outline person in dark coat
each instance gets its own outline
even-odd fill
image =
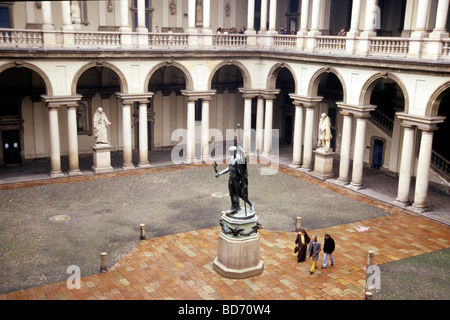
[[[309,244],[310,240],[309,236],[308,235],[305,231],[304,229],[300,229],[300,231],[297,235],[297,237],[295,243],[297,245],[296,249],[298,260],[298,262],[302,262],[306,260],[306,255],[307,245]]]
[[[322,268],[326,268],[327,264],[327,256],[329,256],[331,261],[331,264],[333,267],[334,263],[333,253],[335,249],[335,243],[334,239],[329,236],[329,234],[325,234],[323,250],[324,252],[324,256]]]

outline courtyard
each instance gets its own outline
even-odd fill
[[[220,212],[230,207],[226,176],[215,179],[212,165],[202,165],[167,166],[101,175],[92,175],[35,182],[1,191],[0,257],[1,299],[144,299],[207,300],[240,299],[255,300],[324,299],[364,299],[367,256],[369,250],[374,251],[374,264],[381,268],[381,290],[373,295],[378,299],[450,299],[448,271],[450,238],[447,225],[412,213],[379,200],[311,177],[281,164],[274,175],[260,174],[265,167],[260,164],[249,164],[249,195],[261,223],[261,260],[266,264],[262,275],[242,280],[222,278],[211,266],[217,254]],[[336,240],[335,266],[316,270],[314,275],[309,275],[310,261],[297,263],[294,253],[297,217],[302,217],[302,226],[310,235],[317,234],[320,242],[327,232]],[[431,276],[395,285],[399,270],[407,270],[412,275],[421,267],[432,272]],[[67,289],[68,266],[78,266],[81,272],[81,289]],[[441,284],[427,291],[427,296],[407,296],[412,289],[430,281]],[[108,253],[108,272],[99,273],[101,251]],[[139,224],[146,224],[146,240],[140,240]],[[407,258],[420,259],[420,264],[409,263]],[[218,170],[225,168],[226,164],[219,164]]]

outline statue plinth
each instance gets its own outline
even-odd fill
[[[93,163],[92,170],[93,170],[95,174],[100,173],[104,173],[113,172],[114,169],[111,165],[111,155],[110,155],[112,147],[111,145],[107,144],[96,143],[96,144],[92,146],[93,151],[93,159],[94,165]]]
[[[319,179],[324,180],[334,178],[333,169],[333,164],[334,152],[328,152],[323,148],[319,148],[314,151],[315,155],[314,170],[311,175]]]
[[[258,219],[254,211],[246,213],[242,210],[235,214],[231,214],[223,213],[220,222],[222,228],[219,235],[218,248],[218,255],[213,263],[213,268],[223,276],[228,278],[241,279],[253,276],[260,275],[264,269],[264,263],[260,259],[260,236],[258,230],[260,226]]]

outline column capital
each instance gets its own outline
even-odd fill
[[[41,95],[42,100],[46,103],[47,107],[52,108],[56,108],[64,105],[69,106],[73,106],[78,105],[78,104],[82,97],[82,95],[62,96],[55,96]]]
[[[362,118],[370,116],[370,112],[376,109],[377,105],[370,105],[364,106],[354,105],[342,102],[336,102],[336,104],[340,110],[341,112],[350,113],[354,115],[356,117]]]
[[[193,102],[199,99],[211,99],[211,95],[212,96],[216,94],[216,90],[201,91],[197,91],[181,90],[182,95],[186,96],[186,99],[191,102]]]
[[[278,89],[270,89],[266,90],[260,90],[259,93],[260,96],[267,100],[272,100],[276,99],[276,95],[281,91]]]
[[[441,116],[427,116],[411,115],[404,112],[397,112],[396,114],[399,119],[400,119],[402,124],[414,126],[416,126],[423,131],[433,131],[437,129],[438,124],[443,122],[446,118],[447,117]]]
[[[153,92],[149,92],[140,94],[136,93],[125,93],[117,92],[115,93],[118,99],[122,100],[123,105],[124,104],[131,104],[135,102],[139,102],[144,103],[148,102],[148,99],[152,97],[154,94]]]
[[[241,92],[244,99],[251,99],[259,95],[261,91],[256,89],[240,88],[238,88],[239,92]]]
[[[302,96],[294,94],[289,94],[289,96],[294,100],[294,104],[295,103],[301,104],[308,108],[313,108],[319,105],[319,104],[323,99],[323,97],[319,96]]]

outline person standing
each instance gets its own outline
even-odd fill
[[[334,261],[333,254],[332,254],[335,249],[335,242],[333,238],[327,234],[325,234],[324,241],[323,252],[324,250],[324,256],[322,268],[326,268],[327,264],[327,256],[329,256],[331,261],[331,265],[332,267],[334,265]]]
[[[298,262],[302,262],[305,261],[306,257],[306,253],[307,247],[310,242],[310,238],[304,229],[300,229],[300,231],[297,235],[297,237],[295,243],[297,245],[296,249],[298,253],[297,255],[298,259]]]
[[[317,241],[317,236],[313,234],[312,239],[308,247],[307,253],[313,260],[313,265],[312,263],[310,274],[313,274],[314,271],[317,267],[317,262],[321,248],[321,244]]]

